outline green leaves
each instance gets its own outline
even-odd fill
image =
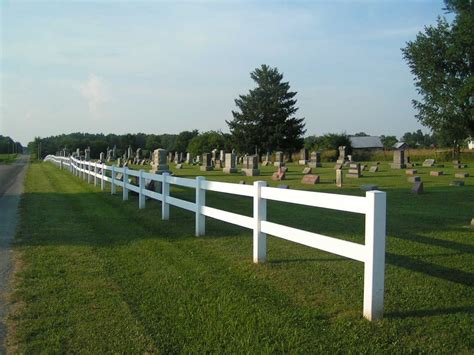
[[[413,106],[418,112],[416,116],[421,123],[430,128],[436,133],[448,138],[452,146],[458,148],[467,137],[474,134],[474,109],[468,100],[474,93],[474,81],[473,77],[474,65],[474,5],[473,1],[453,0],[445,1],[446,9],[457,17],[449,24],[445,18],[438,18],[437,25],[425,27],[425,31],[418,34],[416,40],[407,43],[406,47],[402,49],[403,55],[409,66],[414,77],[415,85],[422,99],[413,101]]]
[[[304,118],[298,118],[294,117],[298,109],[296,105],[297,101],[295,97],[297,93],[290,91],[290,86],[288,82],[283,82],[283,74],[279,73],[277,68],[272,68],[265,64],[256,69],[249,75],[258,85],[246,95],[241,95],[235,101],[238,111],[232,111],[234,119],[230,121],[226,121],[232,134],[233,140],[239,151],[251,153],[257,149],[262,152],[281,150],[291,152],[301,148],[303,144],[302,136],[305,132],[304,127]]]

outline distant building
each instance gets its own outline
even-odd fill
[[[393,145],[393,147],[394,149],[399,150],[405,150],[409,148],[408,144],[404,142],[398,142]]]
[[[384,148],[382,143],[380,137],[376,136],[352,136],[348,138],[352,141],[351,142],[352,147],[355,151],[356,149],[367,150],[377,150],[382,149]]]

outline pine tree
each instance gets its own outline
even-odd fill
[[[272,68],[267,65],[263,65],[251,72],[251,78],[256,82],[257,87],[249,91],[248,95],[241,95],[234,101],[240,111],[232,111],[234,119],[230,121],[226,121],[230,129],[234,143],[241,152],[254,153],[256,148],[260,152],[271,152],[277,150],[293,152],[303,147],[303,135],[305,131],[304,118],[293,117],[297,111],[295,95],[298,93],[290,91],[290,86],[288,82],[283,82],[283,74],[279,73],[277,68]]]

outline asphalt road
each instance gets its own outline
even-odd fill
[[[17,211],[21,193],[23,192],[23,184],[27,165],[30,157],[22,154],[16,161],[9,165],[0,165],[0,354],[6,353],[5,343],[5,339],[7,331],[5,324],[5,319],[7,308],[5,297],[8,291],[9,281],[13,268],[13,261],[11,255],[11,242],[14,237],[17,221]]]

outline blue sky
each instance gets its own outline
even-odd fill
[[[228,130],[225,121],[232,118],[231,110],[235,109],[234,99],[255,86],[248,73],[264,63],[278,68],[297,94],[299,115],[306,118],[307,135],[337,132],[400,135],[421,128],[414,116],[411,101],[416,95],[411,75],[399,49],[426,25],[434,24],[438,15],[443,15],[443,1],[360,1],[302,2],[194,1],[190,2],[126,1],[1,1],[0,134],[9,135],[25,144],[36,136],[46,136],[77,131],[111,133],[143,132],[148,133],[177,133],[183,130]]]

